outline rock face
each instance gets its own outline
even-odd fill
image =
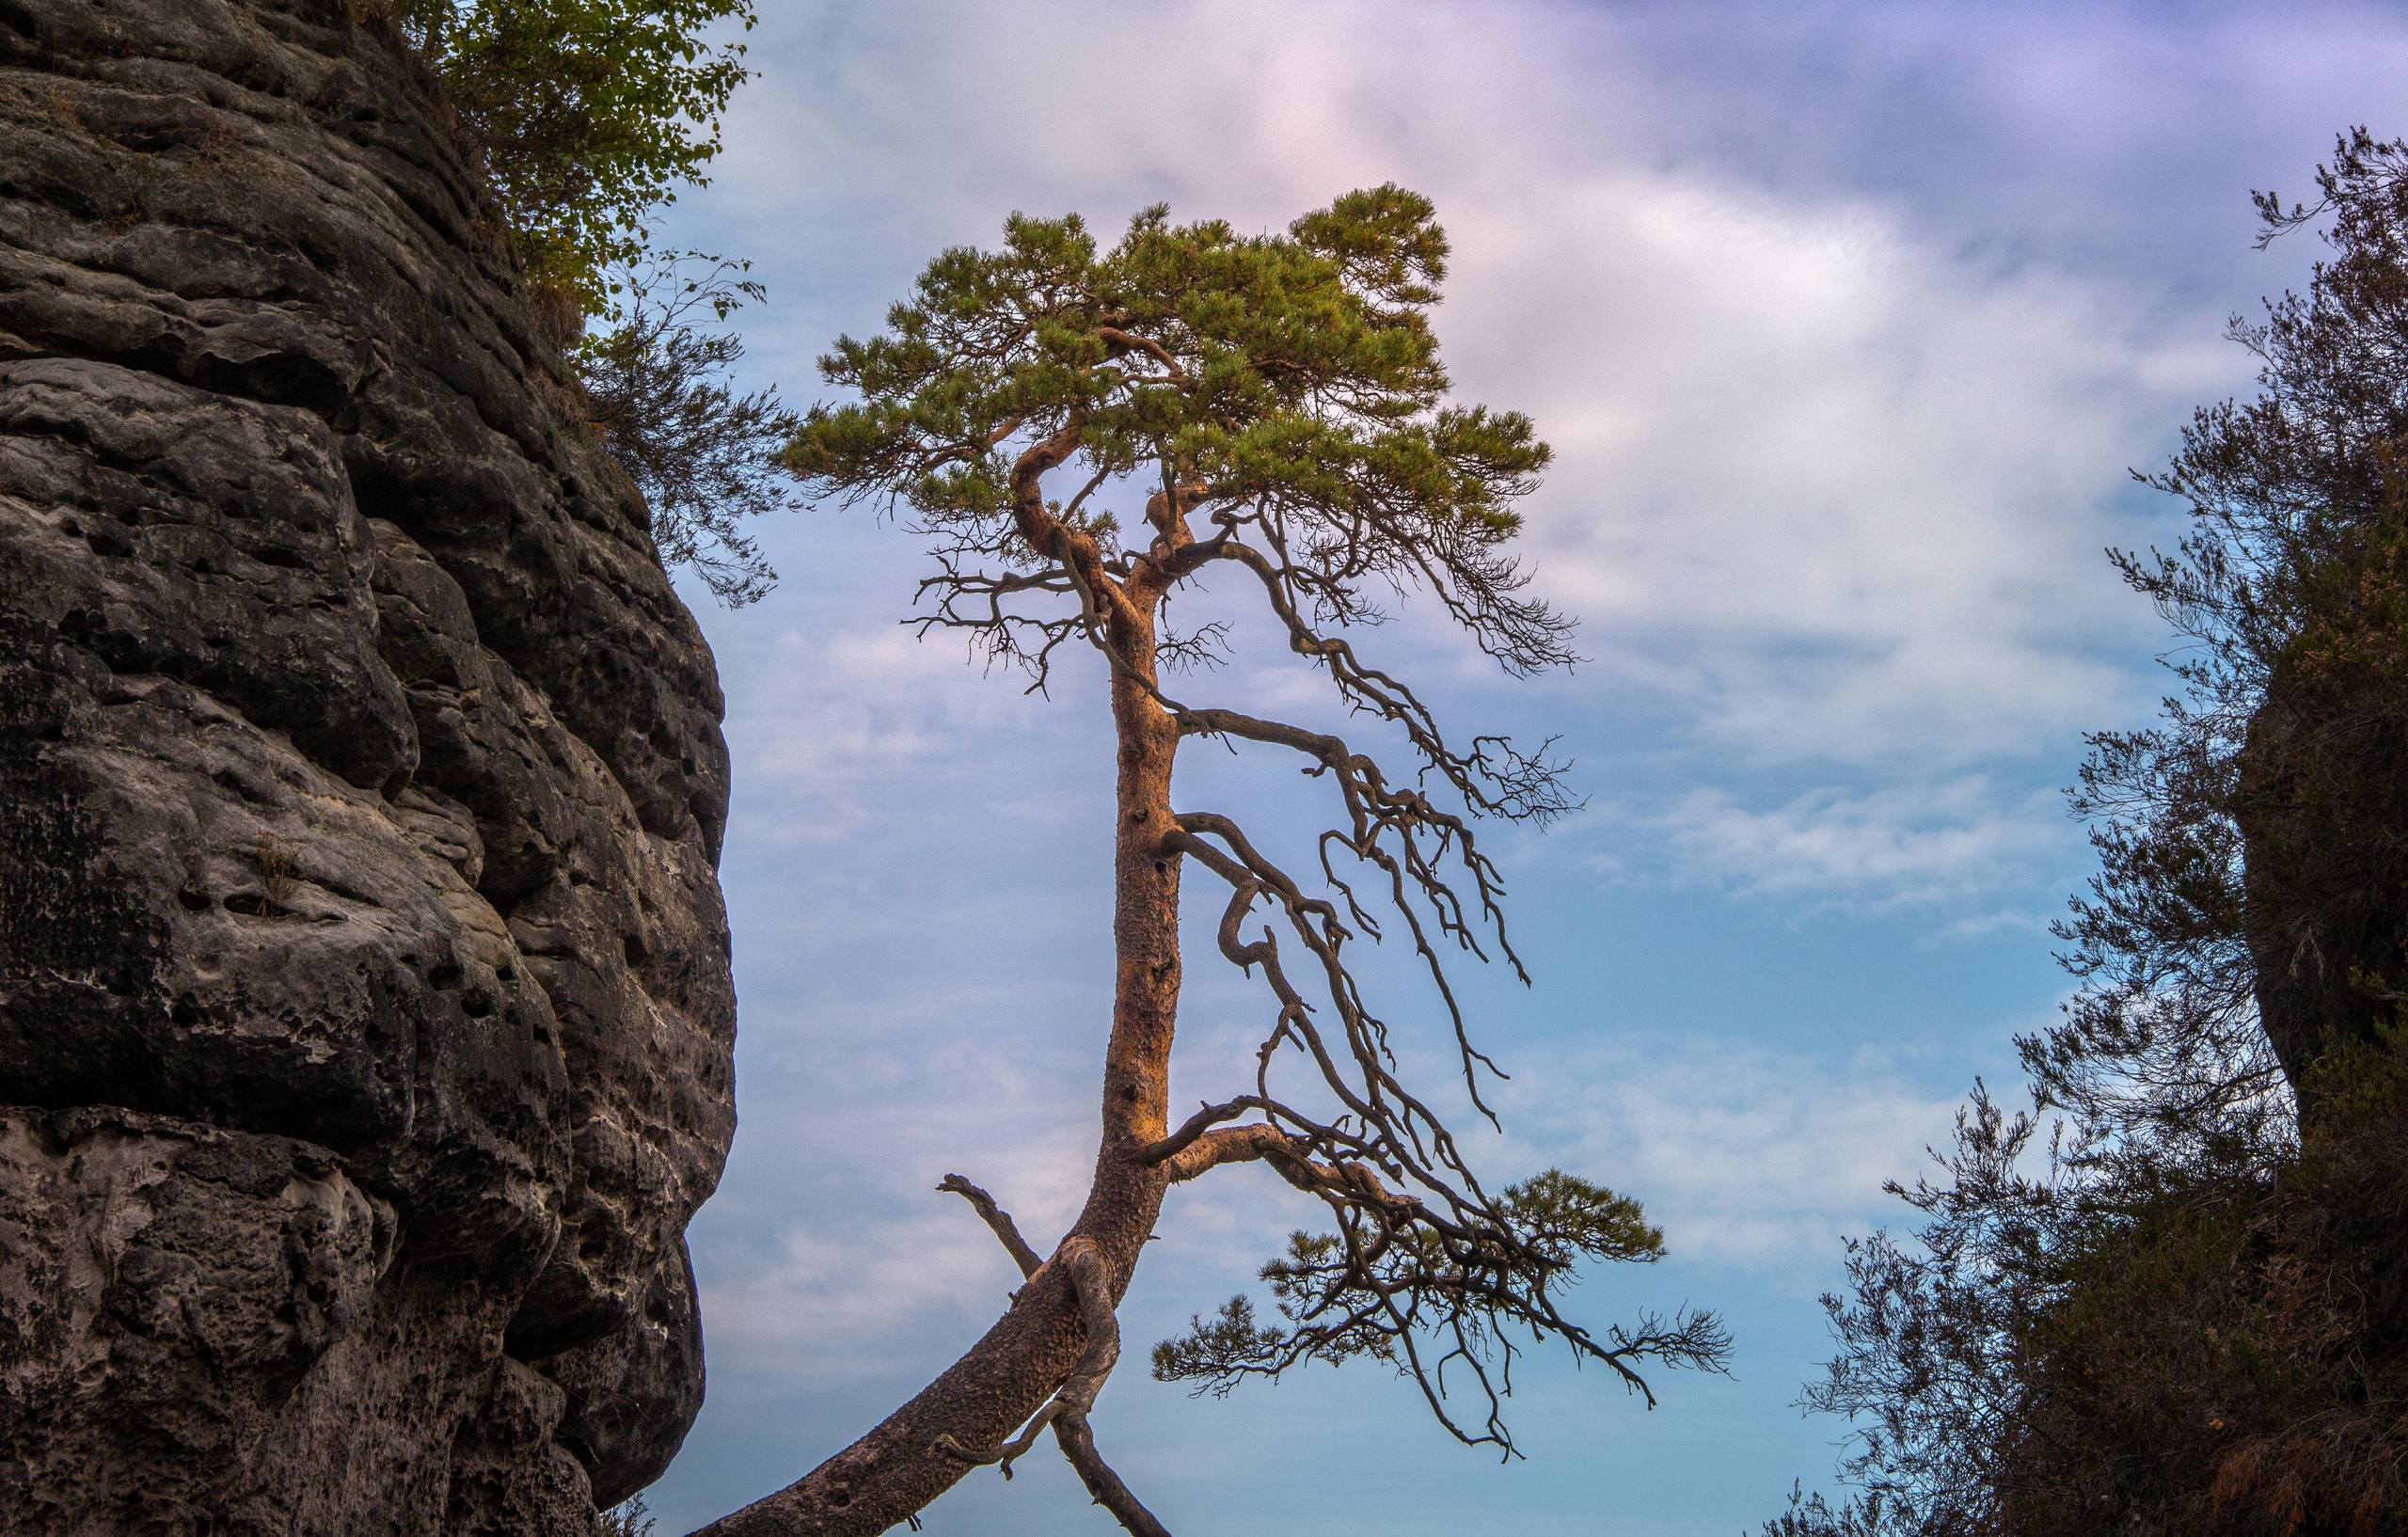
[[[715,1181],[732,1132],[733,993],[715,865],[728,784],[711,658],[658,566],[640,499],[587,439],[457,148],[405,58],[339,0],[0,0],[0,1533],[571,1533],[660,1471],[700,1403],[700,1338],[682,1229]]]
[[[2398,989],[2408,960],[2408,675],[2402,675],[2399,642],[2379,635],[2372,642],[2297,647],[2272,667],[2241,758],[2235,821],[2243,838],[2246,932],[2257,967],[2255,990],[2260,1022],[2298,1100],[2303,1121],[2314,1121],[2321,1109],[2316,1065],[2342,1044],[2377,1048],[2400,1018]]]

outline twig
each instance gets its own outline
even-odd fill
[[[959,1195],[969,1201],[982,1220],[990,1228],[1017,1264],[1024,1279],[1032,1276],[1043,1262],[1020,1233],[1012,1217],[999,1207],[990,1194],[959,1174],[948,1173],[935,1189]]]

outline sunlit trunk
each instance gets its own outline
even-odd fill
[[[1160,1210],[1167,1181],[1163,1167],[1139,1161],[1137,1150],[1165,1134],[1169,1063],[1180,981],[1178,924],[1180,859],[1164,846],[1173,829],[1168,790],[1178,740],[1175,724],[1153,697],[1154,637],[1149,614],[1143,625],[1117,622],[1113,641],[1126,665],[1108,673],[1117,744],[1114,929],[1117,975],[1102,1090],[1101,1143],[1089,1196],[1070,1234],[1092,1240],[1108,1264],[1115,1299],[1125,1293]],[[927,1505],[972,1468],[936,1447],[941,1435],[965,1447],[992,1448],[1038,1411],[1068,1378],[1085,1340],[1072,1291],[1058,1266],[1048,1266],[1024,1287],[1002,1319],[945,1372],[863,1436],[784,1490],[702,1529],[694,1537],[864,1537],[895,1527]]]

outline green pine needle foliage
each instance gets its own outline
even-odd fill
[[[1035,560],[1012,536],[1007,447],[1073,431],[1080,462],[1100,483],[1152,471],[1212,485],[1225,504],[1268,499],[1307,515],[1326,543],[1300,553],[1352,577],[1378,574],[1403,587],[1433,572],[1513,579],[1502,547],[1520,526],[1514,505],[1550,458],[1525,415],[1445,404],[1449,382],[1428,318],[1445,270],[1446,241],[1426,198],[1393,185],[1348,194],[1277,234],[1244,235],[1223,220],[1177,225],[1159,205],[1138,214],[1117,244],[1102,248],[1081,217],[1011,217],[1000,250],[956,247],[937,257],[877,337],[840,339],[821,365],[828,381],[860,391],[858,403],[813,409],[784,461],[819,493],[883,497],[968,549]],[[1109,542],[1117,527],[1075,503],[1054,511]]]

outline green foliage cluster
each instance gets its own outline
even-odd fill
[[[2125,575],[2190,642],[2176,666],[2184,687],[2156,728],[2097,737],[2074,804],[2092,818],[2102,869],[2060,931],[2083,989],[2057,1027],[2020,1043],[2042,1113],[2063,1117],[2044,1154],[2034,1115],[2008,1117],[1978,1092],[1939,1175],[1899,1191],[1922,1219],[1911,1239],[1877,1235],[1849,1245],[1850,1296],[1826,1300],[1841,1353],[1805,1402],[1857,1420],[1848,1501],[1797,1496],[1770,1537],[2054,1537],[2110,1531],[2146,1537],[2372,1537],[2408,1528],[2408,142],[2379,142],[2360,129],[2340,140],[2311,207],[2258,199],[2269,236],[2328,218],[2331,253],[2308,286],[2233,331],[2261,360],[2258,397],[2199,411],[2170,467],[2146,480],[2189,504],[2193,529],[2175,552],[2116,557]]]
[[[1581,1261],[1651,1262],[1664,1256],[1662,1230],[1646,1221],[1639,1201],[1558,1168],[1501,1190],[1498,1208],[1515,1237],[1512,1244],[1451,1246],[1432,1231],[1409,1229],[1384,1237],[1373,1253],[1362,1240],[1343,1233],[1292,1232],[1286,1252],[1259,1271],[1283,1323],[1275,1327],[1260,1323],[1251,1298],[1235,1294],[1212,1318],[1193,1317],[1187,1335],[1156,1344],[1151,1373],[1159,1381],[1189,1383],[1196,1391],[1224,1396],[1248,1376],[1275,1377],[1310,1360],[1334,1365],[1359,1358],[1397,1364],[1399,1338],[1383,1324],[1382,1297],[1475,1298],[1524,1291],[1542,1296],[1572,1284]],[[1689,1364],[1711,1365],[1706,1350]],[[1476,1330],[1476,1346],[1494,1343]]]
[[[725,324],[736,309],[764,297],[746,262],[656,249],[650,221],[687,184],[706,185],[705,166],[720,151],[719,115],[748,74],[741,35],[756,23],[752,0],[387,0],[388,19],[440,82],[462,138],[472,150],[529,276],[531,292],[586,388],[590,419],[606,448],[643,491],[664,563],[691,569],[725,605],[754,601],[775,581],[746,525],[787,500],[773,454],[798,425],[771,389],[739,394],[728,381],[744,347]]]
[[[1117,549],[1117,517],[1092,501],[1098,490],[1128,477],[1151,476],[1227,506],[1265,505],[1286,514],[1287,556],[1315,573],[1316,617],[1344,624],[1378,616],[1355,584],[1431,585],[1494,654],[1518,668],[1548,665],[1563,657],[1561,621],[1514,595],[1522,580],[1502,548],[1520,524],[1514,506],[1550,457],[1524,415],[1443,404],[1449,382],[1427,315],[1445,268],[1446,243],[1426,198],[1393,185],[1349,194],[1275,235],[1244,235],[1223,221],[1176,225],[1160,206],[1138,214],[1117,245],[1102,249],[1080,217],[1010,219],[1002,250],[952,249],[935,259],[878,337],[840,339],[821,365],[829,382],[859,390],[861,402],[811,411],[785,461],[814,489],[847,497],[875,494],[907,506],[958,555],[997,558],[1025,570],[1051,555],[1020,541],[1012,515],[1012,458],[1030,444],[1062,437],[1084,474],[1085,487],[1048,510]]]
[[[686,183],[705,184],[705,167],[720,150],[719,115],[748,74],[741,40],[710,41],[713,31],[751,30],[755,21],[752,0],[396,0],[403,34],[439,77],[534,277],[567,296],[583,316],[608,315],[613,295],[612,272],[642,259],[649,249],[648,219]]]

